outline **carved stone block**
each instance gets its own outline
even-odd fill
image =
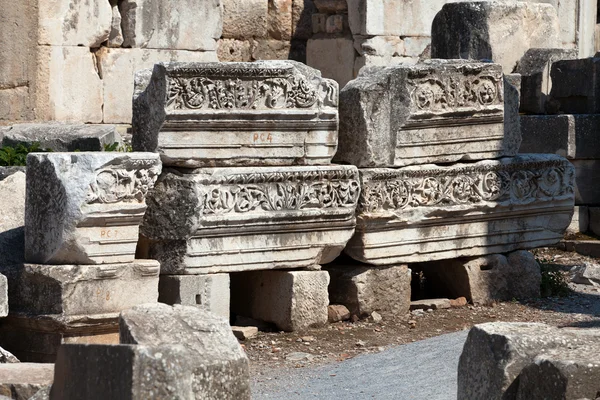
[[[513,158],[481,161],[473,164],[457,164],[450,166],[423,165],[396,169],[360,169],[362,190],[357,211],[357,225],[355,234],[344,251],[359,261],[377,265],[417,262],[506,252],[552,245],[561,240],[573,214],[574,202],[574,167],[566,160],[556,155],[520,155]]]
[[[167,170],[162,174],[148,200],[148,209],[140,232],[147,240],[144,256],[161,261],[161,272],[168,274],[184,274],[211,273],[280,268],[307,268],[332,261],[341,251],[352,234],[355,226],[355,210],[360,191],[357,168],[352,166],[301,167],[210,168],[191,170]]]
[[[161,171],[159,155],[147,153],[112,153],[106,152],[76,153],[31,153],[27,159],[27,179],[25,213],[25,258],[27,262],[43,264],[94,264],[128,262],[133,261],[138,238],[138,229],[146,208],[145,198]]]
[[[340,93],[340,118],[339,149],[334,160],[364,167],[386,167],[430,163],[453,162],[460,160],[477,160],[517,154],[520,138],[519,132],[505,136],[503,127],[504,115],[504,85],[501,67],[496,64],[459,61],[432,60],[418,65],[401,65],[384,68],[364,68],[358,78],[350,82]]]
[[[144,70],[137,75],[133,106],[133,146],[135,150],[159,152],[165,165],[185,167],[315,164],[328,164],[336,150],[338,119],[338,85],[333,81],[321,78],[320,71],[292,61],[264,61],[252,63],[180,63],[156,64],[152,74]]]
[[[154,303],[158,300],[159,263],[154,260],[136,260],[132,263],[92,265],[49,265],[27,264],[16,265],[5,271],[8,278],[10,295],[9,302],[11,313],[4,321],[0,329],[0,339],[5,347],[19,356],[21,360],[40,362],[52,361],[61,343],[105,343],[118,342],[118,318],[121,311],[141,304]]]

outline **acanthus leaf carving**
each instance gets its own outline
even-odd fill
[[[149,190],[153,188],[160,172],[160,166],[153,166],[153,167],[141,169],[117,168],[104,168],[96,172],[95,179],[90,185],[86,200],[87,204],[99,203],[136,202],[143,202]]]

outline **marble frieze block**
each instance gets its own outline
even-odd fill
[[[336,151],[338,123],[338,85],[335,81],[322,78],[319,71],[294,61],[262,61],[253,63],[162,63],[155,65],[153,71],[140,71],[136,76],[133,104],[133,148],[137,151],[160,152],[164,165],[185,167],[300,165],[315,165],[328,164]]]
[[[354,232],[356,206],[360,192],[358,172],[355,166],[329,166],[222,168],[207,168],[191,170],[166,169],[162,174],[148,200],[148,209],[140,231],[145,238],[140,247],[142,256],[160,260],[162,274],[196,274],[284,268],[318,268],[318,264],[328,263],[337,257]]]
[[[74,152],[70,153],[30,153],[27,158],[25,217],[25,258],[27,262],[41,264],[95,264],[133,262],[138,239],[139,227],[146,209],[145,197],[152,188],[162,169],[159,156],[152,153]]]
[[[574,167],[564,158],[554,155],[520,155],[516,157],[447,166],[425,165],[395,169],[377,168],[360,170],[362,190],[358,206],[356,232],[344,251],[359,261],[379,265],[437,260],[506,252],[552,245],[561,240],[570,222],[574,208]]]
[[[335,162],[348,163],[361,167],[388,167],[487,159],[517,154],[520,143],[520,133],[511,131],[504,135],[504,87],[502,67],[497,64],[455,60],[430,60],[416,65],[401,65],[384,68],[378,67],[363,69],[357,78],[344,87],[340,94],[340,115],[339,148],[334,158]]]

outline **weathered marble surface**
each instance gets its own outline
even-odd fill
[[[338,119],[338,85],[334,81],[321,78],[320,71],[292,61],[262,61],[253,63],[163,63],[155,65],[153,72],[143,71],[138,73],[133,103],[133,148],[138,151],[160,152],[164,165],[186,167],[315,164],[328,164],[336,150]]]
[[[360,169],[362,193],[358,204],[356,233],[345,248],[347,254],[360,261],[378,265],[427,261],[506,252],[555,244],[561,239],[572,217],[574,204],[574,167],[566,160],[556,155],[520,155],[516,157],[482,161],[472,164],[456,164],[447,167],[431,165],[415,166],[398,169]]]
[[[551,71],[552,89],[550,93],[551,101],[554,102],[556,107],[555,112],[571,114],[600,114],[600,84],[597,79],[600,75],[600,57],[592,57],[588,58],[575,60],[563,60],[553,63]]]
[[[353,166],[210,168],[190,170],[167,169],[161,176],[148,198],[148,207],[140,232],[146,239],[142,256],[160,260],[162,274],[183,274],[210,273],[282,268],[311,268],[315,265],[330,262],[339,254],[354,231],[356,206],[360,192],[357,169]]]
[[[195,307],[177,305],[173,307],[158,303],[137,306],[122,312],[119,320],[121,344],[135,344],[155,347],[181,345],[185,350],[182,360],[189,362],[187,371],[192,377],[191,386],[196,399],[250,400],[250,384],[248,358],[234,335],[226,319]]]
[[[133,262],[138,238],[138,229],[146,208],[145,198],[161,171],[161,164],[157,154],[145,153],[109,153],[105,152],[85,153],[30,153],[27,159],[27,179],[25,213],[25,258],[27,262],[43,264],[95,264],[125,262]]]
[[[504,135],[504,84],[501,66],[497,64],[470,62],[459,60],[432,60],[419,64],[363,69],[359,77],[344,87],[340,94],[340,119],[339,148],[333,161],[353,164],[359,167],[385,167],[485,159],[517,154],[520,141],[520,132],[511,130]]]
[[[159,282],[159,296],[158,301],[165,304],[172,305],[178,304],[183,305],[192,305],[213,313],[222,317],[229,318],[230,314],[230,279],[229,274],[210,274],[206,275],[161,275]]]

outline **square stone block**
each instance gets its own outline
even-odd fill
[[[185,305],[193,305],[211,312],[215,314],[229,319],[230,313],[230,280],[228,274],[211,274],[209,275],[161,275],[159,283],[159,294],[158,301],[170,305],[178,304]]]
[[[591,207],[583,206],[575,206],[574,210],[574,214],[570,224],[566,231],[566,235],[571,234],[584,233],[590,230],[594,233],[594,227],[591,223],[590,211]],[[600,233],[600,228],[596,231]]]
[[[560,242],[573,214],[575,169],[566,159],[553,155],[520,155],[515,157],[483,161],[471,164],[454,164],[450,166],[423,165],[394,169],[359,169],[362,189],[357,212],[356,232],[344,251],[353,258],[362,262],[378,265],[384,265],[446,259],[506,252],[552,245]]]
[[[231,305],[233,313],[252,318],[273,323],[280,329],[286,331],[296,331],[312,326],[327,324],[328,319],[327,307],[329,302],[327,287],[329,283],[329,274],[325,271],[254,271],[231,275]]]
[[[269,0],[222,0],[224,10],[223,19],[223,27],[222,34],[223,38],[243,39],[258,38],[263,38],[267,37],[268,29]]]
[[[553,63],[551,72],[552,88],[550,93],[551,101],[555,102],[559,112],[570,114],[600,114],[600,83],[598,77],[600,77],[600,57],[593,57],[584,59],[572,60],[563,60]]]
[[[96,264],[126,262],[133,262],[138,239],[138,228],[146,209],[145,196],[152,187],[161,171],[159,155],[149,153],[86,152],[68,153],[30,153],[27,158],[27,179],[25,213],[25,258],[27,262],[43,264]]]
[[[159,152],[165,165],[182,167],[328,164],[336,150],[338,118],[337,108],[338,94],[337,83],[321,77],[319,71],[293,61],[264,61],[252,63],[183,63],[157,64],[150,76],[149,71],[140,72],[136,79],[136,94],[134,98],[133,133],[133,150]]]
[[[145,239],[141,250],[144,257],[160,260],[162,274],[198,274],[285,268],[308,268],[317,264],[328,263],[337,257],[354,231],[355,221],[354,214],[360,191],[356,167],[331,165],[315,167],[278,167],[175,169],[165,170],[151,195],[141,232]]]
[[[313,38],[308,40],[306,52],[306,64],[321,71],[324,77],[335,80],[342,89],[348,82],[354,78],[354,65],[356,56],[352,37],[332,37],[330,38]]]
[[[504,133],[505,104],[504,83],[501,66],[497,64],[450,60],[432,60],[414,65],[401,65],[363,70],[359,77],[344,87],[340,94],[340,115],[339,148],[333,161],[356,165],[361,168],[368,167],[389,167],[428,163],[444,163],[462,160],[478,160],[516,154],[520,141],[520,131],[514,130]]]

